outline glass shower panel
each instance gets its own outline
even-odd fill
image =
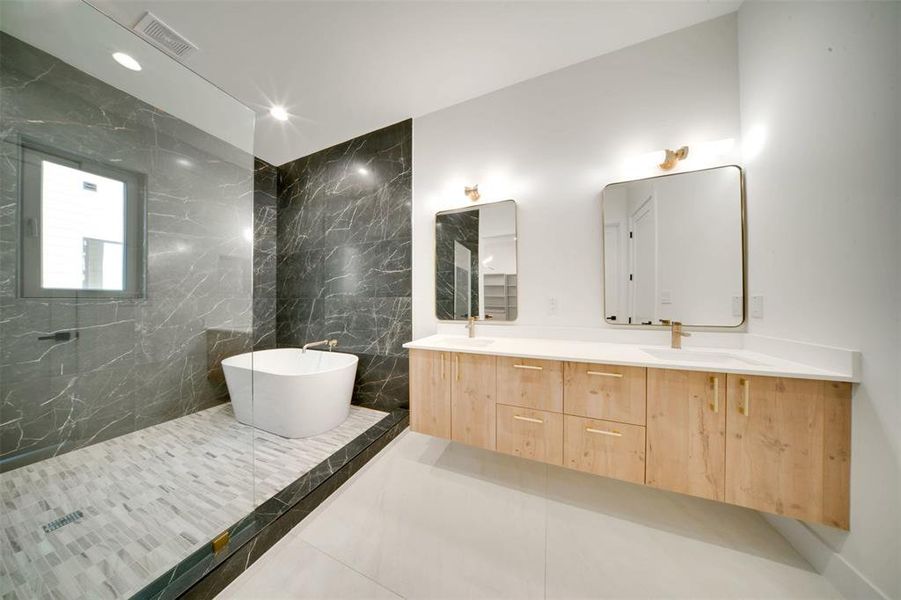
[[[130,597],[250,513],[254,509],[253,438],[250,428],[235,421],[220,361],[251,350],[253,335],[253,112],[171,58],[79,0],[59,2],[0,2],[0,373],[0,598]],[[112,59],[112,52],[126,52],[144,67],[140,72],[126,70]]]

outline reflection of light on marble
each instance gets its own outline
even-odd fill
[[[369,174],[369,171],[365,168],[361,167],[357,169],[357,172],[361,175],[365,176]]]
[[[180,253],[184,253],[188,252],[189,248],[190,247],[186,244],[181,242],[178,242],[175,246],[176,251]]]
[[[243,236],[246,241],[251,242],[253,241],[253,232],[252,228],[248,227],[246,227],[243,231]]]
[[[180,157],[175,160],[175,162],[179,165],[183,167],[189,167],[193,166],[193,164],[190,160],[186,158]]]
[[[758,123],[751,128],[742,140],[742,157],[743,161],[752,161],[760,155],[766,143],[767,134],[765,126]]]

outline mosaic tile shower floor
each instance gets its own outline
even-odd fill
[[[228,403],[18,469],[0,475],[0,599],[9,600],[40,598],[118,598],[130,596],[290,483],[327,458],[384,417],[387,413],[354,406],[346,422],[326,434],[306,439],[285,439],[238,423]]]

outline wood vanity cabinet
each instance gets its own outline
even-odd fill
[[[639,425],[646,425],[646,368],[572,362],[567,362],[565,366],[564,389],[564,412],[567,414]]]
[[[641,484],[645,483],[645,458],[646,438],[645,427],[608,421],[590,419],[569,415],[564,415],[564,464],[569,468]]]
[[[563,414],[498,404],[497,409],[497,451],[547,463],[559,465],[563,465]]]
[[[413,349],[409,352],[410,390],[410,427],[414,431],[451,440],[451,383],[450,368],[451,354],[447,352],[439,352]]]
[[[415,431],[521,457],[578,470],[845,529],[849,528],[851,383],[543,360],[451,352],[410,350],[411,428]]]
[[[727,502],[759,510],[849,529],[849,507],[851,392],[849,383],[728,374],[727,379],[727,408],[726,479],[725,498]]]
[[[496,356],[456,353],[452,353],[451,412],[451,439],[469,445],[492,450],[496,449],[496,412],[495,399],[497,383]]]
[[[497,360],[498,377],[497,394],[497,401],[502,404],[555,412],[563,412],[563,363],[558,361],[527,359],[499,356]]]
[[[658,369],[650,368],[647,374],[647,461],[646,482],[649,486],[721,501],[725,500],[726,414],[726,375],[722,373]]]

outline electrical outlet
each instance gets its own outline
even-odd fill
[[[732,316],[741,317],[743,312],[743,296],[732,296]]]
[[[764,296],[760,295],[751,296],[750,303],[750,307],[751,317],[756,318],[763,318],[764,314]]]

